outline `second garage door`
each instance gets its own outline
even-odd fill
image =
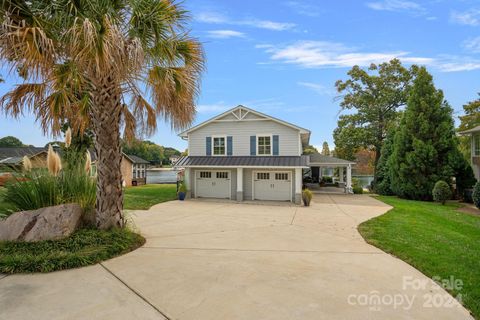
[[[213,198],[221,198],[219,199],[231,198],[231,180],[230,171],[220,171],[198,170],[196,173],[196,185],[195,187],[196,197]]]
[[[287,201],[291,201],[292,197],[292,172],[261,171],[253,171],[253,189],[254,200],[264,200]]]

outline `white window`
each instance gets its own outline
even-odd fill
[[[228,172],[216,172],[216,178],[219,179],[228,179]]]
[[[477,134],[473,136],[473,155],[476,156],[480,156],[480,134]]]
[[[207,171],[201,171],[200,174],[200,178],[211,178],[211,172]]]
[[[270,173],[263,172],[259,172],[258,174],[257,172],[257,180],[269,180],[270,178]]]
[[[226,141],[225,137],[213,137],[213,155],[225,155],[226,153]]]
[[[275,173],[275,180],[288,180],[288,173]]]
[[[271,140],[271,136],[258,136],[257,139],[257,154],[260,155],[271,155],[272,153]]]

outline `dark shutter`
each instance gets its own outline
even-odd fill
[[[210,137],[206,137],[206,154],[207,156],[211,156],[212,154],[212,138]]]
[[[250,136],[250,154],[251,156],[255,156],[256,154],[256,136]]]
[[[231,136],[227,136],[227,154],[228,156],[232,156],[233,154],[233,137]]]
[[[273,135],[273,145],[272,149],[273,151],[273,155],[275,156],[279,155],[279,135]]]

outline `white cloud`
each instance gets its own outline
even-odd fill
[[[209,11],[207,12],[202,12],[196,15],[195,18],[199,22],[215,24],[238,25],[246,26],[250,27],[270,30],[277,31],[282,31],[291,29],[296,26],[294,23],[278,22],[267,20],[263,20],[251,18],[239,20],[232,19],[222,14],[215,12]]]
[[[220,113],[232,108],[233,106],[225,104],[224,100],[219,102],[211,104],[205,104],[197,105],[196,108],[198,113]]]
[[[383,11],[405,11],[417,14],[421,13],[425,13],[425,8],[417,3],[412,1],[396,0],[385,0],[383,1],[369,2],[365,4],[370,8],[374,10]]]
[[[434,67],[444,72],[452,72],[471,71],[480,69],[480,60],[474,58],[462,56],[440,55],[432,65]]]
[[[364,52],[354,48],[345,46],[344,44],[324,41],[300,41],[283,47],[264,43],[255,47],[263,50],[270,55],[271,64],[273,62],[296,65],[305,68],[349,68],[355,65],[363,67],[369,66],[372,63],[380,63],[389,61],[395,58],[400,59],[403,63],[425,65],[436,69],[443,72],[449,72],[468,71],[480,69],[480,60],[472,57],[464,56],[440,55],[433,57],[427,57],[415,56],[406,51],[384,52]]]
[[[463,47],[467,50],[474,53],[480,53],[480,35],[479,37],[467,39],[467,40],[463,42]]]
[[[381,63],[396,58],[400,58],[405,62],[409,63],[428,64],[432,62],[432,58],[427,58],[410,56],[408,52],[399,51],[397,52],[360,52],[354,48],[350,48],[340,43],[321,41],[300,41],[290,45],[277,47],[272,45],[261,45],[256,48],[261,48],[271,55],[271,60],[284,63],[298,65],[307,68],[347,67],[351,67],[355,65],[363,66],[367,66],[373,63]]]
[[[208,36],[212,38],[224,39],[237,37],[241,38],[245,37],[245,34],[241,32],[232,30],[212,30],[207,32]]]
[[[291,9],[298,14],[311,17],[315,17],[319,15],[320,13],[320,9],[318,6],[308,3],[304,1],[290,0],[292,1],[288,1],[284,2],[284,5]]]
[[[228,19],[223,15],[222,14],[215,12],[210,11],[206,12],[202,12],[198,14],[195,15],[195,19],[198,21],[206,23],[223,23]]]
[[[470,10],[463,12],[459,12],[453,11],[451,14],[450,18],[452,22],[459,24],[465,25],[476,26],[480,25],[480,9],[470,9]]]
[[[312,90],[320,95],[334,95],[334,91],[321,84],[308,82],[298,82],[297,84],[304,87]]]

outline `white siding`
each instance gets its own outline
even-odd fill
[[[301,153],[301,145],[299,139],[299,132],[298,130],[270,120],[256,121],[244,121],[213,122],[192,132],[188,135],[189,143],[189,156],[206,156],[206,136],[223,135],[233,137],[233,156],[250,156],[250,136],[260,134],[264,134],[279,135],[279,156],[299,156]]]

